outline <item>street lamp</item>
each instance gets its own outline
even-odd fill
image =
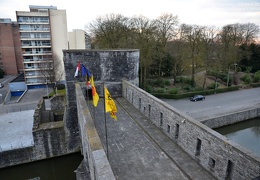
[[[233,65],[235,66],[235,71],[236,73],[236,68],[237,64],[235,64],[237,63],[229,65],[228,71],[227,82],[227,88],[228,86],[229,79],[230,67]]]

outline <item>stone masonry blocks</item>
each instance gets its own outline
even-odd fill
[[[123,97],[136,107],[166,134],[194,159],[196,160],[214,176],[218,179],[226,179],[228,175],[231,179],[242,180],[252,179],[260,175],[260,159],[252,154],[247,150],[232,142],[223,136],[206,126],[174,108],[134,85],[126,81],[123,81],[122,86],[122,93]]]

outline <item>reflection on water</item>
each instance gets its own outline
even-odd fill
[[[256,155],[260,157],[260,118],[257,118],[253,119],[238,123],[230,125],[215,129],[214,130],[225,136],[230,139],[230,140],[239,144],[251,151]]]
[[[43,160],[30,163],[26,164],[19,165],[11,167],[0,169],[0,179],[3,180],[74,180],[76,179],[76,175],[74,172],[77,168],[81,162],[83,158],[80,153],[74,153],[74,154]]]

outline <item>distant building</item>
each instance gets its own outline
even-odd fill
[[[11,22],[11,19],[8,19],[0,18],[0,68],[3,69],[4,73],[8,75],[15,75],[23,72],[22,53],[21,54],[20,42],[19,27],[17,23],[15,22]]]
[[[25,80],[28,87],[35,88],[42,86],[47,82],[51,82],[65,79],[64,73],[63,56],[62,49],[68,49],[67,21],[66,16],[66,10],[57,10],[57,7],[53,6],[38,6],[30,5],[29,7],[30,11],[16,11],[17,20],[19,27],[19,29],[21,44]]]
[[[76,29],[74,30],[72,31],[74,32],[69,32],[69,49],[91,49],[90,41],[90,37],[89,36],[84,30]]]

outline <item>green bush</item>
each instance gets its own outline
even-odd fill
[[[171,88],[169,91],[170,94],[178,94],[178,88]]]
[[[229,86],[231,87],[224,88],[214,89],[202,91],[190,92],[181,94],[177,94],[161,93],[151,93],[158,98],[173,99],[177,99],[188,98],[197,94],[208,95],[216,93],[220,93],[232,91],[240,89],[239,88],[239,86]]]
[[[184,83],[191,84],[192,81],[191,78],[189,78],[178,76],[177,78],[176,76],[175,83]]]
[[[216,83],[214,82],[212,83],[206,88],[210,89],[214,89],[219,86],[219,83]]]
[[[242,68],[238,66],[236,70],[238,72],[242,72]]]
[[[241,77],[241,80],[245,82],[245,84],[249,84],[252,83],[252,79],[250,75],[249,74],[245,74],[245,75]]]
[[[203,87],[196,87],[192,90],[195,91],[203,91],[204,90]]]
[[[259,82],[260,80],[260,70],[256,72],[255,71],[254,78],[253,79],[255,83]]]
[[[192,82],[191,78],[188,78],[182,77],[182,80],[180,80],[184,83],[191,84]]]
[[[220,79],[225,82],[227,81],[227,73],[220,72],[218,71],[214,71],[212,70],[207,72],[208,75],[216,77]]]
[[[157,91],[159,93],[165,93],[167,91],[163,88],[158,88]]]
[[[164,84],[167,86],[171,85],[170,84],[170,80],[165,80]]]
[[[194,88],[190,85],[186,85],[182,87],[184,90],[188,91],[192,91],[193,89]]]
[[[174,83],[180,83],[181,81],[181,77],[177,76],[179,77],[176,77],[174,81],[176,82]]]
[[[154,85],[158,87],[164,88],[165,86],[165,81],[161,79],[158,79],[154,81]]]
[[[246,67],[246,73],[250,73],[252,71],[252,67],[251,66],[247,66],[249,67]]]
[[[153,89],[152,86],[147,85],[146,88],[146,92],[151,93]]]

